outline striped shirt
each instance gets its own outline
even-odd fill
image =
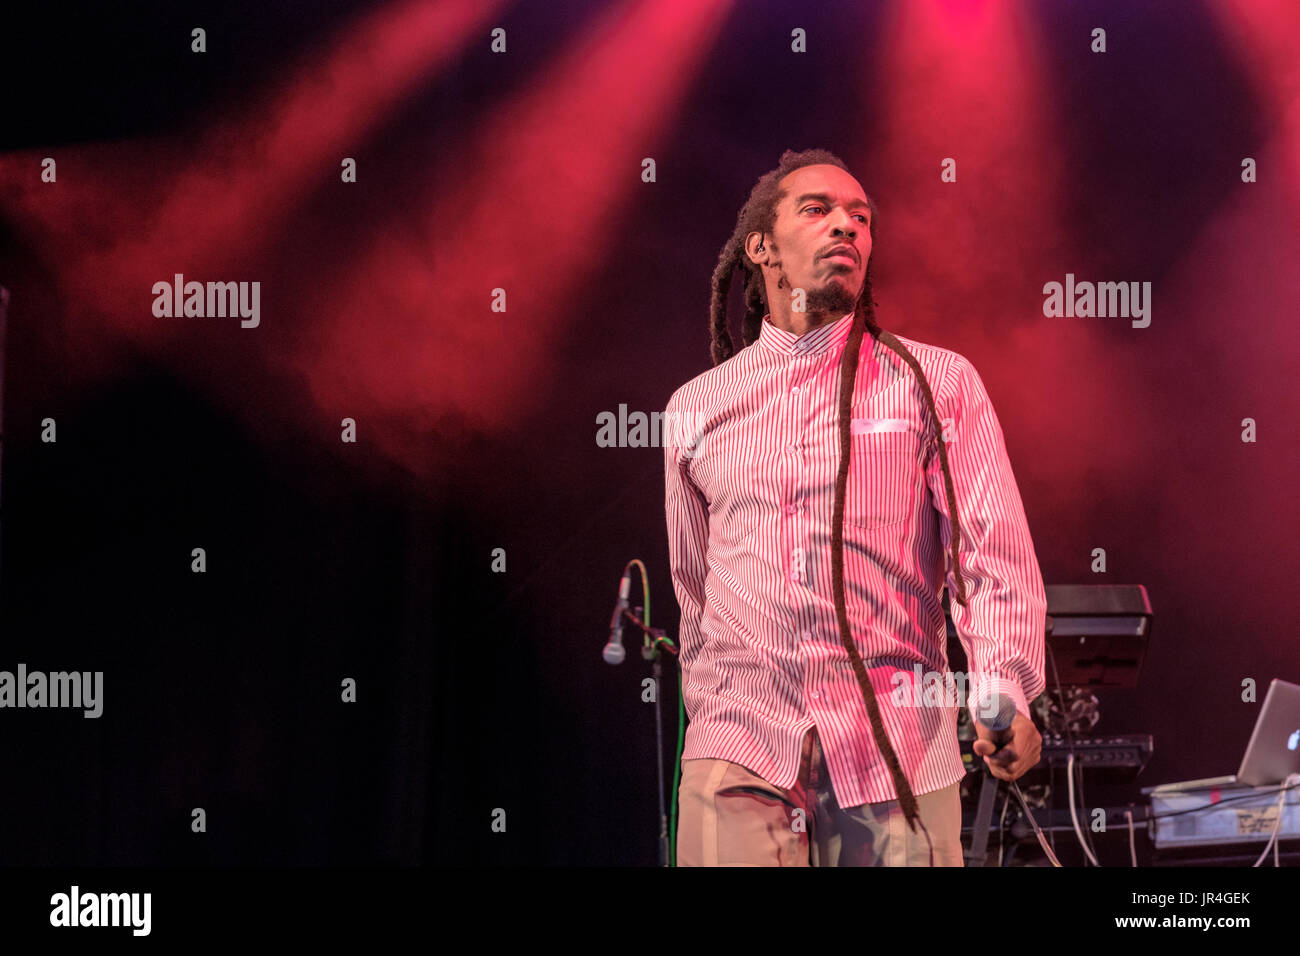
[[[862,695],[840,638],[832,592],[831,523],[839,447],[837,412],[840,361],[853,313],[797,337],[763,320],[759,340],[675,390],[665,410],[665,499],[672,579],[681,610],[679,645],[683,692],[689,720],[682,759],[721,758],[742,765],[777,787],[791,787],[797,779],[803,735],[815,724],[841,808],[898,799],[889,770],[875,744]],[[950,562],[950,526],[943,474],[921,387],[901,357],[867,333],[864,337],[852,402],[851,461],[845,502],[844,547],[846,601],[850,626],[879,703],[883,722],[913,792],[923,795],[964,777],[955,724],[959,702],[998,691],[1014,700],[1021,715],[1044,688],[1045,591],[1022,504],[993,405],[972,363],[956,352],[896,336],[918,360],[932,389],[944,433],[961,526],[960,555],[968,606],[952,600],[951,615],[972,671],[958,677],[948,671],[942,588],[958,593]]]

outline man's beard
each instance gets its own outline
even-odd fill
[[[842,315],[853,310],[857,303],[857,296],[853,294],[841,283],[832,281],[825,286],[811,290],[806,297],[806,311],[811,312],[821,312]]]

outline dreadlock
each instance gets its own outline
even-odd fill
[[[917,360],[895,336],[877,324],[871,279],[874,255],[870,257],[841,358],[838,403],[838,433],[840,450],[832,518],[832,582],[839,632],[864,699],[873,736],[890,771],[900,805],[913,832],[920,821],[917,802],[884,727],[875,694],[850,629],[845,601],[843,539],[844,508],[851,453],[851,407],[862,342],[866,333],[897,354],[911,368],[920,385],[934,427],[951,521],[951,560],[957,586],[956,601],[967,607],[965,586],[958,560],[961,525],[940,422],[930,386]],[[742,327],[744,347],[759,339],[763,317],[770,313],[762,270],[745,256],[745,240],[752,232],[773,232],[778,204],[785,194],[780,187],[781,180],[791,172],[808,165],[832,165],[849,172],[843,161],[827,150],[813,149],[800,152],[784,150],[777,167],[760,177],[739,214],[734,232],[723,248],[713,274],[710,309],[711,355],[715,367],[735,355],[725,311],[733,275],[738,266],[746,271],[745,312]],[[874,245],[878,220],[875,202],[868,196],[870,234]]]

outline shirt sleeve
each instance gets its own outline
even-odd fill
[[[1011,698],[1020,714],[1030,717],[1028,704],[1045,689],[1044,667],[1046,604],[1044,586],[1021,499],[1005,447],[1002,429],[980,376],[967,359],[960,357],[950,368],[935,398],[944,432],[960,525],[959,557],[967,601],[965,608],[958,602],[956,577],[951,564],[951,524],[944,478],[936,443],[932,442],[926,472],[931,500],[938,513],[953,623],[971,668],[967,688],[972,717],[981,718],[977,704],[996,692]]]
[[[706,556],[709,528],[707,499],[688,476],[689,450],[674,439],[665,441],[665,506],[672,582],[681,612],[679,632],[680,666],[685,670],[703,646],[701,627],[705,602]],[[666,421],[676,421],[674,403],[670,400],[665,416]]]

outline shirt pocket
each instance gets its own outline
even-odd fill
[[[867,420],[865,427],[869,429],[884,423],[899,430],[866,430],[850,436],[851,454],[845,500],[845,523],[864,530],[880,529],[906,521],[913,517],[918,491],[920,431],[907,420]]]

